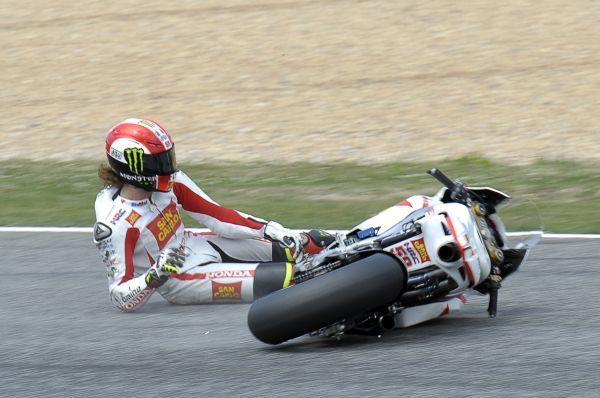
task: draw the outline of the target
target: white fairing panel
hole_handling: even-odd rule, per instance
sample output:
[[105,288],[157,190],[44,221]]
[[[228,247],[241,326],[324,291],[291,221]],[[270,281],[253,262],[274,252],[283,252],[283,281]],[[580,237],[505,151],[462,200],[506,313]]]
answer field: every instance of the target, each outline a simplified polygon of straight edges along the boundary
[[459,296],[446,301],[433,303],[407,308],[394,316],[395,326],[397,328],[403,328],[408,327],[455,312],[460,311],[464,306],[464,296]]
[[[489,275],[491,268],[490,259],[473,217],[465,206],[454,203],[436,205],[432,208],[431,215],[419,220],[424,236],[426,246],[435,263],[452,277],[460,285],[455,291],[462,291],[469,287],[475,286],[484,280]],[[452,263],[442,261],[438,255],[439,248],[450,243],[456,243],[462,258]]]

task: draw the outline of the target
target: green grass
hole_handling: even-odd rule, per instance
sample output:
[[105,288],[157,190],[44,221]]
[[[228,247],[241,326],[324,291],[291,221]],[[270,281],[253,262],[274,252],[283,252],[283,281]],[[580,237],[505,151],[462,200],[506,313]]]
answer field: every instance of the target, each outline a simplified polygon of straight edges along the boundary
[[[537,207],[546,231],[557,232],[600,233],[600,165],[560,161],[541,161],[529,166],[501,165],[476,156],[433,163],[372,165],[342,164],[326,165],[304,164],[279,165],[255,163],[243,164],[201,165],[181,164],[182,168],[215,200],[221,204],[267,219],[273,219],[291,227],[349,228],[369,216],[414,194],[434,194],[441,186],[424,172],[435,165],[452,178],[459,178],[471,185],[488,185],[509,193],[515,200],[515,205],[501,209],[510,230],[534,228],[540,224],[532,220],[531,208]],[[0,163],[0,189],[1,195],[0,226],[91,226],[94,221],[93,202],[102,185],[96,175],[97,164],[12,161]],[[196,226],[191,219],[186,218],[187,226]]]

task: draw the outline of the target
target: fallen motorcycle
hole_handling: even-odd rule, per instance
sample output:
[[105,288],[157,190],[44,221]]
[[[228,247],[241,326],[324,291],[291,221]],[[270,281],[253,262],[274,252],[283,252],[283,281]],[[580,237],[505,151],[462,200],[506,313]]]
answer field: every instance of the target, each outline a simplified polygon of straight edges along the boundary
[[368,220],[346,233],[336,233],[334,242],[320,253],[304,257],[297,262],[291,286],[257,298],[251,306],[248,315],[248,326],[253,335],[263,343],[278,344],[306,334],[339,338],[345,333],[377,335],[394,328],[407,327],[433,319],[461,309],[464,304],[464,294],[472,289],[480,293],[489,295],[488,313],[491,318],[496,316],[498,291],[503,280],[518,269],[525,261],[530,250],[541,239],[541,233],[533,234],[514,245],[509,242],[504,225],[496,210],[511,198],[504,193],[489,187],[468,187],[460,181],[453,181],[436,168],[427,171],[445,186],[434,198],[424,197],[424,205],[406,215],[391,208]]

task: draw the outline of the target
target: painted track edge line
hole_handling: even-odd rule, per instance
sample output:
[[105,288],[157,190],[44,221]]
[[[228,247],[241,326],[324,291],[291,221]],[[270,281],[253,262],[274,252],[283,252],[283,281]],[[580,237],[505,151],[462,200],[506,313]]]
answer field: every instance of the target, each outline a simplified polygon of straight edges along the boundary
[[[32,233],[36,232],[65,233],[92,233],[94,228],[88,227],[0,227],[0,232],[21,232]],[[542,238],[569,239],[600,239],[600,234],[577,234],[555,233],[543,233]],[[523,231],[521,232],[509,232],[508,236],[519,236],[537,233],[533,231]],[[196,232],[206,232],[210,230],[204,228],[189,228],[187,229]],[[331,232],[346,232],[343,230],[328,230]]]

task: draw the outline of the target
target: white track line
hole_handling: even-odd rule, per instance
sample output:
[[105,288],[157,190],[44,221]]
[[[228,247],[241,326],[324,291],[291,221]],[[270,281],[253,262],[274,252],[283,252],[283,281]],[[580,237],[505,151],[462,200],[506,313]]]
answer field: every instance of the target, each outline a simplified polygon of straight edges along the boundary
[[[64,233],[92,233],[94,228],[88,227],[0,227],[0,232],[16,232],[33,233],[37,232]],[[574,234],[552,233],[543,233],[542,238],[567,239],[600,239],[600,234]],[[518,236],[536,234],[536,231],[524,231],[520,232],[509,232],[508,236]],[[210,230],[203,228],[188,228],[195,232],[206,232]],[[330,230],[330,232],[345,232],[342,230]]]

